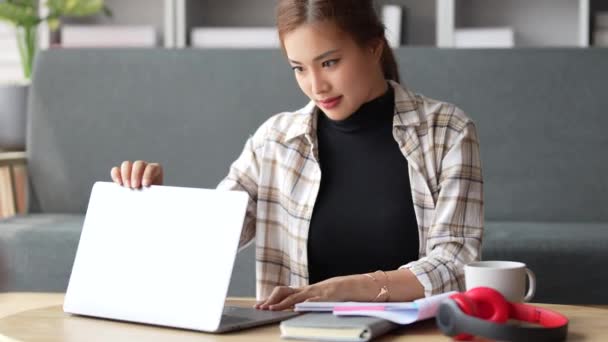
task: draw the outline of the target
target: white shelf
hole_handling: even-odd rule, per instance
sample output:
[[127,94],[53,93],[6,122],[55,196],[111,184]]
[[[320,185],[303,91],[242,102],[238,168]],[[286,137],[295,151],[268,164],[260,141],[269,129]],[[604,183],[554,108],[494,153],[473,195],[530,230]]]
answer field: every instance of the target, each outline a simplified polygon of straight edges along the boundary
[[[157,45],[168,48],[175,47],[175,0],[105,0],[108,7],[112,10],[113,16],[107,17],[101,14],[92,17],[82,18],[68,18],[62,20],[62,24],[91,25],[130,26],[149,26],[155,29],[157,37]],[[45,24],[40,26],[39,37],[39,48],[45,49],[56,44],[60,44],[60,32],[50,32],[48,25]],[[47,14],[48,10],[44,5],[47,1],[41,0],[40,11],[42,15]]]
[[187,0],[175,0],[175,40],[177,48],[186,48],[187,34],[188,34],[187,29],[186,11],[187,7]]
[[590,18],[591,14],[590,5],[590,0],[579,0],[579,8],[578,25],[579,23],[578,31],[579,35],[578,36],[578,47],[589,47],[590,27]]
[[168,48],[172,48],[176,47],[176,30],[175,32],[176,24],[176,0],[164,0],[164,47]]
[[589,45],[589,32],[590,0],[436,0],[440,3],[437,17],[443,19],[438,21],[438,45],[444,47],[454,47],[453,30],[464,28],[503,27],[512,27],[515,32],[515,47],[542,47],[559,46],[566,47],[571,46],[585,47]]
[[[577,46],[582,47],[589,47],[590,28],[593,23],[590,18],[598,6],[604,10],[606,5],[598,4],[606,0],[375,0],[377,9],[384,4],[393,4],[402,6],[404,10],[404,27],[401,33],[407,45],[418,45],[448,47],[454,47],[454,32],[460,28],[499,27],[512,27],[515,33],[515,47]],[[182,48],[190,46],[189,38],[194,27],[270,27],[275,25],[275,1],[257,0],[105,0],[114,13],[114,18],[106,18],[100,15],[89,19],[68,20],[67,23],[75,23],[119,25],[151,25],[156,28],[159,38],[159,45],[168,48]],[[46,48],[58,39],[57,33],[51,34],[46,26],[42,24],[39,35],[41,48]],[[42,14],[46,10],[41,8]]]
[[436,45],[439,47],[452,47],[454,44],[454,26],[455,0],[436,0],[437,5],[436,20],[436,32],[437,36],[436,41]]

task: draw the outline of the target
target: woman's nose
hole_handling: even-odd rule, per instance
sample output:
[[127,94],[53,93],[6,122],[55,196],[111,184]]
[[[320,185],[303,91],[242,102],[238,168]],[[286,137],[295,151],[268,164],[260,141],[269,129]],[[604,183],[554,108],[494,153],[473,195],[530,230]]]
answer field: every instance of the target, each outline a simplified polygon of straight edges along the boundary
[[326,93],[329,89],[329,85],[328,83],[321,75],[317,74],[313,74],[312,76],[312,80],[311,81],[313,94],[321,94]]

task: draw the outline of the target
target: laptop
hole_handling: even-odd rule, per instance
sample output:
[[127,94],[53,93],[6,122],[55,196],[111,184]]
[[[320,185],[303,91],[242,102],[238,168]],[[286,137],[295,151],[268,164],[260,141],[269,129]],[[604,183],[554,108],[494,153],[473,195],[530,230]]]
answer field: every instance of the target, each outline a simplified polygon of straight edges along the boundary
[[244,192],[162,186],[155,186],[139,189],[131,189],[107,182],[96,182],[93,187],[63,307],[65,313],[208,332],[224,332],[277,322],[295,316],[295,312],[277,312],[257,310],[252,307],[224,307],[249,197]]

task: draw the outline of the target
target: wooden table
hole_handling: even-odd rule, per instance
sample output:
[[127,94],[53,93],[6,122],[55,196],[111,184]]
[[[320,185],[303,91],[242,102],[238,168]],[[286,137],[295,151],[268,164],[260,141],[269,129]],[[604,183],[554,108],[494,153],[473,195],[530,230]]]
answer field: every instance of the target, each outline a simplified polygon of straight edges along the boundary
[[[64,294],[0,293],[0,342],[30,341],[34,342],[41,341],[49,342],[56,341],[88,341],[92,342],[99,341],[177,341],[263,341],[280,340],[280,332],[277,324],[225,334],[211,334],[106,320],[74,316],[63,313],[62,306]],[[556,310],[566,315],[570,320],[568,341],[608,341],[608,306],[580,306],[541,304],[540,306]],[[434,320],[428,320],[401,328],[383,337],[378,341],[451,341],[436,329]],[[253,299],[232,298],[230,304],[249,306],[253,303]]]

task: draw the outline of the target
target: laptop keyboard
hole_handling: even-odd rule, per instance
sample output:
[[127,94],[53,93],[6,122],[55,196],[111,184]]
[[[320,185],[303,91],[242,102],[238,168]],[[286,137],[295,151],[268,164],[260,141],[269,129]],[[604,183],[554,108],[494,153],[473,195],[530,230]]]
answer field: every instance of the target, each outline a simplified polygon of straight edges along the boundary
[[221,324],[237,324],[250,321],[252,320],[249,318],[234,316],[223,314],[221,320]]
[[258,310],[248,307],[242,307],[228,306],[224,308],[221,323],[222,326],[226,325],[254,323],[260,322],[262,324],[280,321],[297,315],[297,313],[290,312],[272,311]]
[[254,317],[252,317],[255,313],[256,310],[251,308],[245,308],[229,306],[224,308],[222,317],[221,322],[222,325],[227,324],[236,324],[240,323],[247,322],[254,320]]

